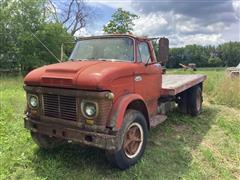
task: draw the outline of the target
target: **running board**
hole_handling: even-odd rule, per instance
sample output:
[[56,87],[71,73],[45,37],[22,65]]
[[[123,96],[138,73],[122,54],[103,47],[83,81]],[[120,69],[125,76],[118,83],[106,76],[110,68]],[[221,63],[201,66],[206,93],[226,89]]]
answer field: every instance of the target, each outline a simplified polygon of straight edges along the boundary
[[151,128],[155,127],[159,124],[163,122],[167,119],[167,116],[165,115],[157,115],[153,117],[150,119],[150,126]]

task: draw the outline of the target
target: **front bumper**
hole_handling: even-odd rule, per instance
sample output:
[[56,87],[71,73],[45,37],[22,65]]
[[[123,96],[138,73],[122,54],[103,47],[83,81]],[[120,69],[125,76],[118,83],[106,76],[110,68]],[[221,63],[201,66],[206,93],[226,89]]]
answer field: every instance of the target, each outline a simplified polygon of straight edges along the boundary
[[24,117],[24,126],[31,131],[46,135],[51,137],[55,137],[63,139],[82,144],[97,147],[102,149],[111,150],[115,150],[116,148],[116,137],[115,135],[111,135],[94,132],[90,132],[73,128],[65,127],[61,125],[58,125],[44,122],[32,119],[28,117]]

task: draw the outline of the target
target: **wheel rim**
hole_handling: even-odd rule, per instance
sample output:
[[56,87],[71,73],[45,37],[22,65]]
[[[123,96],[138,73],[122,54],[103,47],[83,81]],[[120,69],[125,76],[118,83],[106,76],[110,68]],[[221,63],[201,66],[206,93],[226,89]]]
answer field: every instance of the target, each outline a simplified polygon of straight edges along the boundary
[[142,147],[143,141],[143,130],[142,126],[138,123],[134,122],[136,123],[133,123],[129,126],[127,131],[125,135],[123,146],[124,146],[124,151],[127,157],[132,159],[132,158],[136,157],[139,153]]
[[201,94],[199,90],[197,94],[196,103],[197,111],[200,111],[201,107]]

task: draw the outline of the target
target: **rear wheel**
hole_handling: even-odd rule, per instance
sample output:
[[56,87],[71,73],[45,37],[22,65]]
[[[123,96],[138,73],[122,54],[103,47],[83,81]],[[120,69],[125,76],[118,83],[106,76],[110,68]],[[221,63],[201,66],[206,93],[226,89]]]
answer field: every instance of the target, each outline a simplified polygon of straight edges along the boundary
[[47,149],[53,149],[60,145],[62,145],[64,141],[61,139],[56,138],[54,137],[50,137],[46,135],[40,134],[35,132],[31,132],[31,136],[34,141],[40,148]]
[[198,85],[189,89],[184,92],[181,93],[178,97],[177,101],[178,107],[181,113],[189,114],[193,116],[197,116],[201,112],[202,108],[202,100],[203,102],[202,93],[202,89],[200,85]]
[[135,110],[128,110],[125,116],[124,121],[124,122],[120,131],[119,132],[119,140],[118,138],[119,144],[117,150],[113,152],[107,151],[106,154],[107,158],[110,162],[113,165],[123,170],[129,168],[130,166],[135,164],[142,156],[146,147],[148,130],[146,121],[143,115],[139,112]]
[[182,93],[178,96],[177,100],[178,108],[181,113],[187,114],[188,112],[188,91],[186,91]]
[[189,114],[193,115],[191,116],[196,116],[201,113],[202,109],[202,104],[203,100],[202,95],[202,90],[200,86],[196,86],[192,88],[191,87],[189,94],[189,101],[188,106]]

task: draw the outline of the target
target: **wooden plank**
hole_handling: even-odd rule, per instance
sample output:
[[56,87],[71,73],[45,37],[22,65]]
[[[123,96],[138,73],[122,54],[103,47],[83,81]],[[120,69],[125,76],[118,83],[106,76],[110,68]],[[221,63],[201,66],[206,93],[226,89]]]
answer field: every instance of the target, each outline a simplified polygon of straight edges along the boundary
[[193,86],[198,84],[202,82],[207,78],[206,75],[195,74],[193,75],[164,75],[163,74],[161,95],[166,96],[171,95],[175,95],[184,91],[189,88],[193,87]]

